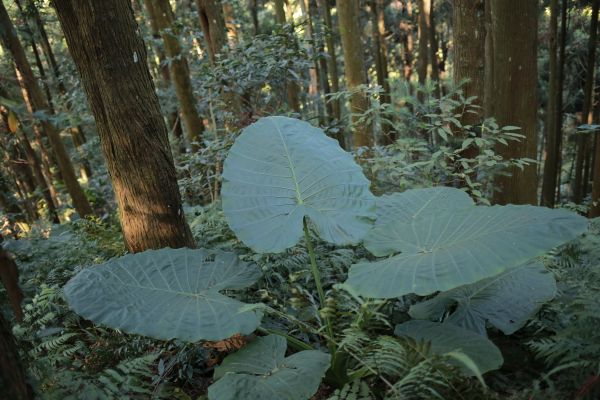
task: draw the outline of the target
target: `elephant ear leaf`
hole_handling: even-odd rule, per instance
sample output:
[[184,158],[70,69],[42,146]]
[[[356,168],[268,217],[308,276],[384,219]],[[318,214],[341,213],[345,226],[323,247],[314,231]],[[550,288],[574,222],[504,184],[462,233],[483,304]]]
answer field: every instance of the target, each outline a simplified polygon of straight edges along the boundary
[[[431,321],[411,320],[396,326],[394,331],[395,335],[409,337],[416,341],[423,341],[431,343],[431,351],[437,354],[444,355],[456,352],[463,353],[472,360],[477,367],[478,373],[482,374],[492,370],[500,368],[503,363],[503,358],[499,349],[487,338],[478,334],[451,324],[430,322]],[[474,374],[471,368],[465,368],[465,363],[457,363],[463,370],[468,375]]]
[[440,294],[434,298],[412,306],[409,313],[413,318],[424,319],[437,319],[447,312],[448,308],[455,306],[455,310],[445,321],[485,335],[487,321],[507,335],[511,334],[520,329],[535,312],[546,302],[552,299],[556,294],[556,283],[554,277],[539,262],[530,262],[511,269],[494,277],[483,280],[470,285],[462,286]]
[[218,380],[208,388],[208,400],[247,400],[262,399],[305,400],[311,398],[317,391],[321,381],[330,364],[330,356],[320,351],[314,350],[305,350],[285,358],[286,340],[279,336],[272,335],[264,337],[260,337],[239,351],[226,357],[221,365],[216,368],[214,378]]
[[71,279],[64,288],[64,293],[70,307],[77,313],[93,322],[128,332],[165,340],[176,339],[191,342],[202,340],[220,341],[236,334],[250,334],[260,325],[261,314],[255,310],[249,310],[248,305],[220,293],[221,290],[242,289],[255,283],[261,275],[257,266],[240,261],[236,254],[224,252],[209,252],[202,250],[165,248],[130,254],[84,270]]
[[247,127],[234,143],[224,164],[223,174],[222,199],[223,208],[228,224],[240,240],[257,252],[280,252],[297,244],[303,234],[303,218],[308,217],[322,239],[338,245],[355,244],[361,241],[371,226],[375,217],[375,200],[369,189],[369,182],[350,154],[341,149],[336,140],[327,137],[322,130],[300,120],[284,117],[266,117]]
[[414,219],[440,212],[458,210],[475,206],[475,204],[467,193],[458,189],[447,187],[432,187],[434,188],[412,189],[397,193],[387,194],[377,198],[377,216],[376,225],[388,223],[392,220],[406,222],[410,223]]
[[577,237],[587,229],[587,219],[569,211],[530,206],[509,205],[488,207],[470,207],[457,210],[443,210],[418,217],[408,221],[404,219],[394,220],[383,224],[375,225],[364,240],[365,247],[376,256],[393,256],[382,260],[355,264],[351,267],[346,284],[361,296],[377,298],[392,298],[411,293],[426,295],[439,291],[444,291],[494,276],[543,254],[554,247]]

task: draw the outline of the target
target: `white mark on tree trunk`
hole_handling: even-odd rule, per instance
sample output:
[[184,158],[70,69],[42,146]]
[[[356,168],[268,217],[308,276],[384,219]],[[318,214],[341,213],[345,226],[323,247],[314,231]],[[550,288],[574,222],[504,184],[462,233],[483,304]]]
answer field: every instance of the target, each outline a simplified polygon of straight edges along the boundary
[[138,62],[138,58],[137,51],[134,51],[133,55],[133,59],[134,63],[137,63]]

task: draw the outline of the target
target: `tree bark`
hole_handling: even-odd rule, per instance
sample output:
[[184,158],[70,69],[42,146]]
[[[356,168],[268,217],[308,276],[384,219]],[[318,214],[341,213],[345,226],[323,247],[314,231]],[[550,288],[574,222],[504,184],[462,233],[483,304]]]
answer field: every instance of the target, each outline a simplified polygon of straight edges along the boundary
[[558,102],[558,81],[557,73],[558,65],[557,54],[558,6],[558,0],[550,0],[550,14],[548,44],[549,58],[549,78],[548,101],[546,113],[546,124],[545,128],[546,140],[545,150],[546,156],[543,173],[542,191],[540,205],[553,208],[555,204],[556,183],[558,162],[556,148],[560,128],[557,125],[557,115],[560,111],[557,106]]
[[253,36],[259,35],[260,31],[258,15],[258,9],[257,0],[248,0],[248,6],[252,21],[253,27]]
[[440,76],[438,52],[439,49],[437,33],[436,31],[435,12],[433,0],[431,0],[430,9],[429,28],[429,32],[428,36],[429,40],[429,59],[431,66],[431,72],[430,76],[434,86],[434,96],[439,99],[441,95],[441,91]]
[[217,58],[227,43],[226,28],[222,12],[223,8],[220,0],[196,0],[199,16],[201,26],[207,46],[210,61],[213,66],[216,64]]
[[[584,97],[582,109],[582,115],[580,123],[585,124],[591,123],[592,100],[594,84],[594,79],[595,55],[597,44],[598,17],[599,13],[600,0],[593,0],[588,47],[586,77],[584,88]],[[584,194],[584,165],[585,159],[589,150],[589,135],[580,135],[577,140],[577,151],[575,169],[575,176],[573,188],[573,200],[576,204],[581,202]]]
[[194,247],[194,240],[183,213],[176,173],[165,126],[147,63],[146,49],[138,29],[129,0],[53,0],[54,6],[68,45],[80,75],[82,83],[96,121],[102,149],[112,181],[118,203],[125,243],[130,252],[139,252],[151,248],[174,247]]
[[[371,17],[372,32],[372,53],[375,63],[375,67],[377,80],[377,84],[382,88],[383,92],[380,96],[380,100],[381,104],[388,104],[391,102],[390,97],[390,88],[388,80],[389,76],[387,62],[387,46],[385,36],[385,21],[384,16],[385,4],[385,0],[370,0],[369,4]],[[395,138],[393,132],[390,131],[390,126],[382,122],[381,127],[382,145],[388,145],[394,142]]]
[[11,255],[0,246],[0,279],[6,290],[7,296],[16,319],[18,322],[22,322],[23,318],[23,311],[21,307],[21,303],[24,297],[21,289],[19,285],[19,274],[17,266]]
[[556,182],[555,201],[560,201],[561,174],[562,166],[562,137],[563,115],[563,100],[564,78],[564,74],[566,59],[566,44],[567,30],[568,8],[568,0],[562,0],[560,41],[559,58],[557,76],[558,82],[557,103],[556,107],[557,111],[556,117],[557,141],[555,150],[557,162],[556,173]]
[[412,18],[413,20],[413,13],[412,0],[407,0],[406,2],[405,9],[408,22],[403,20],[400,24],[401,36],[401,41],[403,45],[404,54],[403,61],[403,75],[406,81],[410,81],[413,71],[414,47],[414,40]]
[[[10,20],[4,4],[0,0],[0,34],[4,45],[12,55],[15,65],[23,80],[32,108],[32,112],[41,111],[49,111],[49,106],[44,98],[25,55],[25,53],[19,41],[14,28]],[[58,132],[53,125],[46,121],[42,121],[41,124],[49,140],[57,160],[60,171],[75,208],[80,216],[84,217],[93,213],[90,205],[77,179],[70,159]]]
[[229,46],[232,47],[238,44],[238,31],[237,26],[235,22],[236,21],[234,13],[233,5],[229,2],[225,2],[223,5],[223,13]]
[[198,112],[196,106],[196,101],[193,92],[189,68],[186,57],[182,53],[181,45],[177,36],[177,29],[174,24],[172,9],[168,0],[150,0],[152,7],[147,9],[151,19],[154,20],[163,40],[166,54],[169,59],[169,63],[170,75],[174,85],[177,98],[179,103],[183,124],[185,126],[186,134],[193,151],[197,151],[201,140],[201,136],[204,131],[204,126],[203,121]]
[[366,94],[359,86],[367,84],[365,74],[364,55],[361,37],[361,33],[357,11],[357,0],[336,0],[339,20],[339,27],[344,57],[344,64],[347,90],[355,92],[350,97],[350,112],[354,115],[352,116],[353,128],[353,139],[354,147],[357,148],[366,146],[371,147],[373,143],[373,137],[371,128],[367,123],[359,121],[359,117],[353,114],[361,114],[368,110],[369,105]]
[[[499,145],[495,151],[505,159],[527,157],[536,160],[537,148],[536,138],[537,102],[537,19],[538,15],[537,0],[491,0],[491,39],[493,48],[492,57],[493,70],[491,74],[491,87],[492,91],[489,116],[495,117],[500,126],[512,125],[522,127],[520,133],[525,136],[520,143],[513,143],[509,146]],[[495,180],[495,185],[501,191],[494,193],[494,204],[537,204],[537,188],[536,165],[529,165],[522,170],[516,167],[509,169],[510,176],[498,176]]]
[[24,368],[19,357],[18,348],[9,325],[0,312],[0,393],[8,399],[15,400],[34,400],[34,395],[28,384]]

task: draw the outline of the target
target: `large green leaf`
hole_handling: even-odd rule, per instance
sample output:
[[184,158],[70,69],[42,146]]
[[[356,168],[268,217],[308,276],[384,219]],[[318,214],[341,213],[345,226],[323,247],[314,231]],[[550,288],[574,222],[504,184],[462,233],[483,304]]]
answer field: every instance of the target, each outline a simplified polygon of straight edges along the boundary
[[[431,343],[431,350],[435,353],[442,355],[457,351],[465,354],[476,364],[481,374],[493,370],[500,368],[503,362],[503,358],[499,349],[487,338],[471,331],[449,324],[436,323],[428,321],[418,320],[412,320],[401,324],[396,325],[394,333],[399,336],[404,336],[409,337],[417,341],[426,341]],[[459,364],[469,375],[472,371],[464,368],[464,365]]]
[[301,351],[285,358],[286,340],[279,336],[272,335],[264,337],[260,337],[239,351],[225,358],[222,364],[216,368],[214,377],[219,380],[208,388],[208,400],[264,400],[268,399],[287,400],[307,400],[317,391],[321,381],[330,364],[330,355],[316,350]]
[[397,221],[374,226],[365,239],[365,247],[373,254],[379,256],[398,255],[371,263],[359,263],[352,266],[346,283],[362,296],[377,298],[392,298],[411,293],[422,295],[443,291],[491,277],[540,255],[558,245],[575,238],[587,228],[587,219],[569,211],[530,206],[510,206],[474,207],[452,211],[443,211],[414,219],[409,222]]
[[261,313],[244,309],[247,305],[218,292],[222,290],[244,288],[253,284],[261,275],[257,266],[239,261],[237,254],[218,251],[213,253],[203,250],[165,248],[160,250],[151,250],[118,258],[101,265],[85,269],[70,280],[64,288],[64,293],[71,308],[80,315],[95,322],[128,332],[166,340],[175,338],[191,342],[202,340],[221,340],[232,336],[237,333],[249,334],[260,324]]
[[467,193],[458,189],[447,187],[431,187],[433,188],[415,189],[407,190],[403,192],[384,195],[377,198],[377,217],[376,224],[384,224],[393,221],[409,222],[414,219],[436,213],[467,208],[475,206],[475,204]]
[[224,164],[222,194],[223,211],[230,226],[240,240],[257,252],[280,252],[296,244],[303,234],[303,217],[309,217],[321,238],[335,244],[356,244],[364,237],[375,218],[375,200],[369,189],[369,182],[350,154],[340,148],[337,141],[326,136],[322,130],[302,121],[285,117],[266,117],[247,127],[236,140]]
[[552,274],[547,272],[543,265],[537,262],[530,262],[511,269],[494,277],[483,280],[470,285],[462,286],[440,294],[434,298],[410,307],[410,314],[413,318],[424,319],[438,319],[450,309],[455,307],[454,312],[444,321],[486,335],[486,320],[508,335],[521,328],[534,313],[547,301],[551,300],[556,295],[556,283]]

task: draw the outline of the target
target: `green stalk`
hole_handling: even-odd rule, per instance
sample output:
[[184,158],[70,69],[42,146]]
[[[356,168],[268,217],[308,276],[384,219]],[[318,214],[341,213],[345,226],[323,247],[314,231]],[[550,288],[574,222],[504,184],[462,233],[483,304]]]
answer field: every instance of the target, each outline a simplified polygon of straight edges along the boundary
[[[320,273],[316,261],[316,257],[312,241],[310,235],[306,218],[304,218],[303,221],[305,239],[307,244],[311,265],[311,269],[316,285],[321,307],[322,309],[325,305],[325,297],[323,289],[322,284]],[[334,343],[334,339],[332,323],[328,317],[325,317],[325,320],[329,337],[328,339],[329,345],[333,353],[335,348]]]

